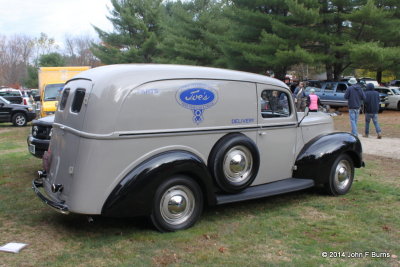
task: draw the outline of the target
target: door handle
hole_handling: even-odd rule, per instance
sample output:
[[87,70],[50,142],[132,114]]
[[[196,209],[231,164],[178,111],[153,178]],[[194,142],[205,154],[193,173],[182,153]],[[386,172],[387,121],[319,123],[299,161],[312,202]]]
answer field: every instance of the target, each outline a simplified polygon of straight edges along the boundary
[[260,137],[261,136],[266,135],[266,132],[259,132]]

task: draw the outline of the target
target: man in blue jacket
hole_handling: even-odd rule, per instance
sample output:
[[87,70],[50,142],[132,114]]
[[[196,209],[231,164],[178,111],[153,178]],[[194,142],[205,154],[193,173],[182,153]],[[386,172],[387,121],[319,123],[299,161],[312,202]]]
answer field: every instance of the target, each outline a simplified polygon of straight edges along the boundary
[[368,137],[369,133],[369,124],[371,119],[373,121],[377,135],[377,138],[380,139],[382,138],[381,129],[378,122],[379,103],[380,101],[379,94],[378,92],[374,90],[374,86],[372,83],[368,83],[366,87],[366,94],[365,92],[366,98],[364,102],[366,107],[365,114],[365,133],[364,137]]
[[347,88],[344,98],[348,100],[348,103],[349,113],[351,128],[351,133],[356,136],[358,136],[357,128],[357,124],[359,116],[360,108],[362,101],[365,100],[365,95],[361,87],[357,84],[357,80],[354,78],[350,78],[348,82],[351,86]]

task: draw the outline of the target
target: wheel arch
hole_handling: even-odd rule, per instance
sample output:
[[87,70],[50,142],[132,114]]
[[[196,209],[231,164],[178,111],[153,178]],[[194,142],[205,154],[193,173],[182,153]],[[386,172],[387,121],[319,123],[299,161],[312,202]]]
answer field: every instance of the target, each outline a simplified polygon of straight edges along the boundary
[[26,117],[27,115],[27,111],[23,110],[12,110],[11,113],[11,119],[15,114],[19,113],[23,113]]
[[134,216],[151,215],[153,199],[157,189],[161,182],[170,177],[176,175],[185,175],[194,179],[199,185],[202,191],[205,202],[210,205],[215,205],[216,201],[212,179],[204,162],[196,155],[190,152],[182,150],[174,150],[158,154],[144,161],[133,169],[120,181],[107,198],[102,209],[102,215],[116,217],[129,217]]
[[348,154],[353,161],[354,167],[359,168],[364,166],[364,163],[362,159],[362,148],[361,143],[357,137],[349,133],[340,132],[325,135],[321,135],[314,138],[305,145],[297,157],[295,165],[297,167],[293,174],[293,177],[304,178],[310,178],[315,180],[316,184],[323,183],[328,171],[330,170],[330,165],[340,154]]

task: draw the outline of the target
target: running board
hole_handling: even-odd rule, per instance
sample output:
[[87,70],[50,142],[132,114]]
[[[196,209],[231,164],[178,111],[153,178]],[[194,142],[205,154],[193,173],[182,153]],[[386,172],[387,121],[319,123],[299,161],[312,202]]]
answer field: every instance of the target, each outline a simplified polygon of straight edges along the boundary
[[309,179],[288,178],[283,180],[266,184],[254,186],[248,188],[239,193],[233,194],[217,194],[216,198],[217,202],[217,205],[236,202],[247,200],[255,199],[265,197],[301,190],[315,186],[314,181],[315,180]]

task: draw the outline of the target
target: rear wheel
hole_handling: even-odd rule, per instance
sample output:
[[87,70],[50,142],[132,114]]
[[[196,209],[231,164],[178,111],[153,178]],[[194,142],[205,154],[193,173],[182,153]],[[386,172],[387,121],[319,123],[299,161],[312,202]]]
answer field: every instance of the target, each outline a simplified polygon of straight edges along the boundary
[[25,126],[27,123],[26,115],[23,113],[17,113],[15,114],[14,114],[12,118],[12,122],[14,126],[19,126],[17,127]]
[[168,232],[186,229],[194,225],[200,216],[203,208],[203,195],[200,186],[194,180],[189,177],[183,175],[173,177],[163,182],[158,188],[154,198],[153,211],[150,217],[155,227],[162,232]]
[[400,110],[400,100],[397,105],[397,110]]
[[335,160],[333,162],[330,169],[329,175],[329,179],[324,186],[327,192],[332,195],[343,195],[347,193],[350,189],[352,185],[354,177],[354,164],[351,158],[346,154],[342,154]]

